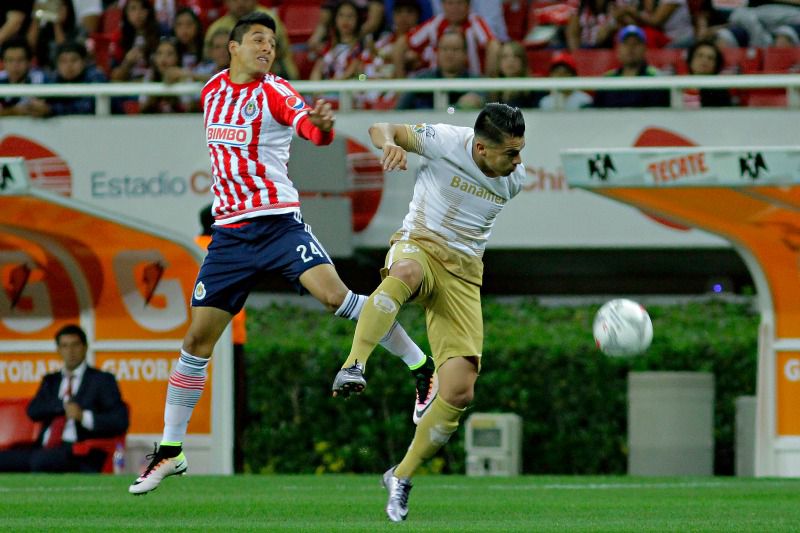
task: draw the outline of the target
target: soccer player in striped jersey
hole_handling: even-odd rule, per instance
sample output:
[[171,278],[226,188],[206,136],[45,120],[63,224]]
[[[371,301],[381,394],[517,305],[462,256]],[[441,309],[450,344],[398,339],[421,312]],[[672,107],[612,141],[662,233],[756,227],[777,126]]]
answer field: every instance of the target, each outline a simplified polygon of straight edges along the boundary
[[[211,242],[194,287],[190,327],[184,338],[180,356],[168,382],[163,440],[154,451],[147,469],[128,487],[132,494],[142,494],[155,489],[166,476],[183,474],[188,467],[182,446],[191,414],[205,385],[207,366],[216,343],[233,316],[240,311],[256,280],[266,273],[280,273],[302,292],[309,292],[338,316],[356,320],[367,297],[350,292],[338,276],[329,256],[300,216],[299,194],[286,174],[290,143],[294,132],[317,145],[329,144],[334,138],[334,116],[329,104],[320,99],[311,109],[287,81],[268,73],[275,57],[275,21],[268,15],[256,12],[240,19],[232,30],[228,46],[232,66],[211,78],[201,92],[207,142],[214,177],[212,210],[215,218]],[[417,402],[414,410],[427,407],[435,394],[436,380],[431,359],[422,352],[399,325],[392,325],[380,343],[407,363],[417,379]]]
[[351,352],[334,380],[334,389],[348,389],[352,381],[358,390],[363,387],[363,371],[371,351],[393,322],[402,304],[412,300],[425,307],[427,331],[439,378],[438,394],[418,424],[414,438],[403,460],[384,474],[383,482],[389,493],[386,512],[391,521],[406,519],[412,476],[421,464],[435,454],[458,428],[460,418],[472,400],[482,358],[483,328],[480,295],[483,271],[482,257],[496,218],[508,202],[521,191],[526,174],[520,155],[525,143],[524,137],[525,125],[522,113],[518,108],[492,102],[481,111],[473,128],[436,124],[413,125],[378,123],[369,128],[373,145],[383,150],[382,162],[385,170],[406,169],[407,151],[418,154],[426,159],[417,176],[410,208],[400,230],[393,235],[382,274],[384,279],[367,301],[357,324]]

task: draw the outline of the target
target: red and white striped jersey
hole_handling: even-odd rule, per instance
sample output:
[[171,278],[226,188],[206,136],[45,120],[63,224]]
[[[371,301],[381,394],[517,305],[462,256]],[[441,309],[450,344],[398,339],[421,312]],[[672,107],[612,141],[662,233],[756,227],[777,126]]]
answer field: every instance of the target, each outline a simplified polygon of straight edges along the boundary
[[[420,55],[427,68],[432,68],[436,66],[436,50],[439,39],[451,25],[441,13],[433,17],[426,22],[412,29],[409,33],[407,39],[409,47]],[[481,16],[471,12],[460,28],[466,38],[467,52],[469,64],[469,72],[475,76],[480,76],[482,72],[481,53],[488,43],[496,38],[487,23]]]
[[253,217],[299,211],[299,195],[287,174],[287,166],[293,132],[310,111],[303,99],[287,81],[272,74],[266,74],[262,79],[244,84],[236,84],[230,78],[227,69],[208,80],[201,93],[205,129],[214,180],[212,188],[214,199],[212,210],[217,223],[230,223]]

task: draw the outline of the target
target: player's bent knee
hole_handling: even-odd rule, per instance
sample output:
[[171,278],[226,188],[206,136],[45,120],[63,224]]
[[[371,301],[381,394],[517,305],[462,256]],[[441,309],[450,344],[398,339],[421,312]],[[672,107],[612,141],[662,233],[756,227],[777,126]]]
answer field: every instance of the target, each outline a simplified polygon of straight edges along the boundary
[[471,404],[474,397],[474,389],[470,387],[467,389],[459,389],[447,391],[440,390],[439,393],[444,401],[457,408],[464,408]]
[[404,259],[405,260],[400,260],[392,264],[389,271],[389,275],[402,281],[414,292],[422,282],[423,273],[422,266],[416,261]]

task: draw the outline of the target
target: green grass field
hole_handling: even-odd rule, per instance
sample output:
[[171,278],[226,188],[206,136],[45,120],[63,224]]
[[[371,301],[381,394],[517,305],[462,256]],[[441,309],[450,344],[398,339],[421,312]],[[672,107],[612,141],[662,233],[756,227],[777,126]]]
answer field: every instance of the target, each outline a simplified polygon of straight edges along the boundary
[[571,477],[468,478],[461,476],[419,476],[411,494],[409,519],[403,524],[391,524],[382,512],[386,497],[377,475],[275,476],[190,476],[169,479],[155,492],[138,498],[127,494],[128,476],[32,475],[0,475],[0,531],[187,531],[460,531],[514,531],[699,532],[703,531],[738,532],[799,531],[800,525],[800,480],[778,479]]

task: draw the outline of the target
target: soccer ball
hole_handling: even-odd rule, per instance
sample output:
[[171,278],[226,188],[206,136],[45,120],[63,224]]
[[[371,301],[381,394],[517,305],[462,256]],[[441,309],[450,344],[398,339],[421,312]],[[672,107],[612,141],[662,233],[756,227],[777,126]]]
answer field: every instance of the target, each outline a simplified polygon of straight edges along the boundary
[[640,304],[628,299],[615,299],[605,303],[598,311],[593,322],[593,333],[597,347],[605,354],[611,356],[632,356],[642,353],[650,346],[653,334],[652,322],[645,308]]

